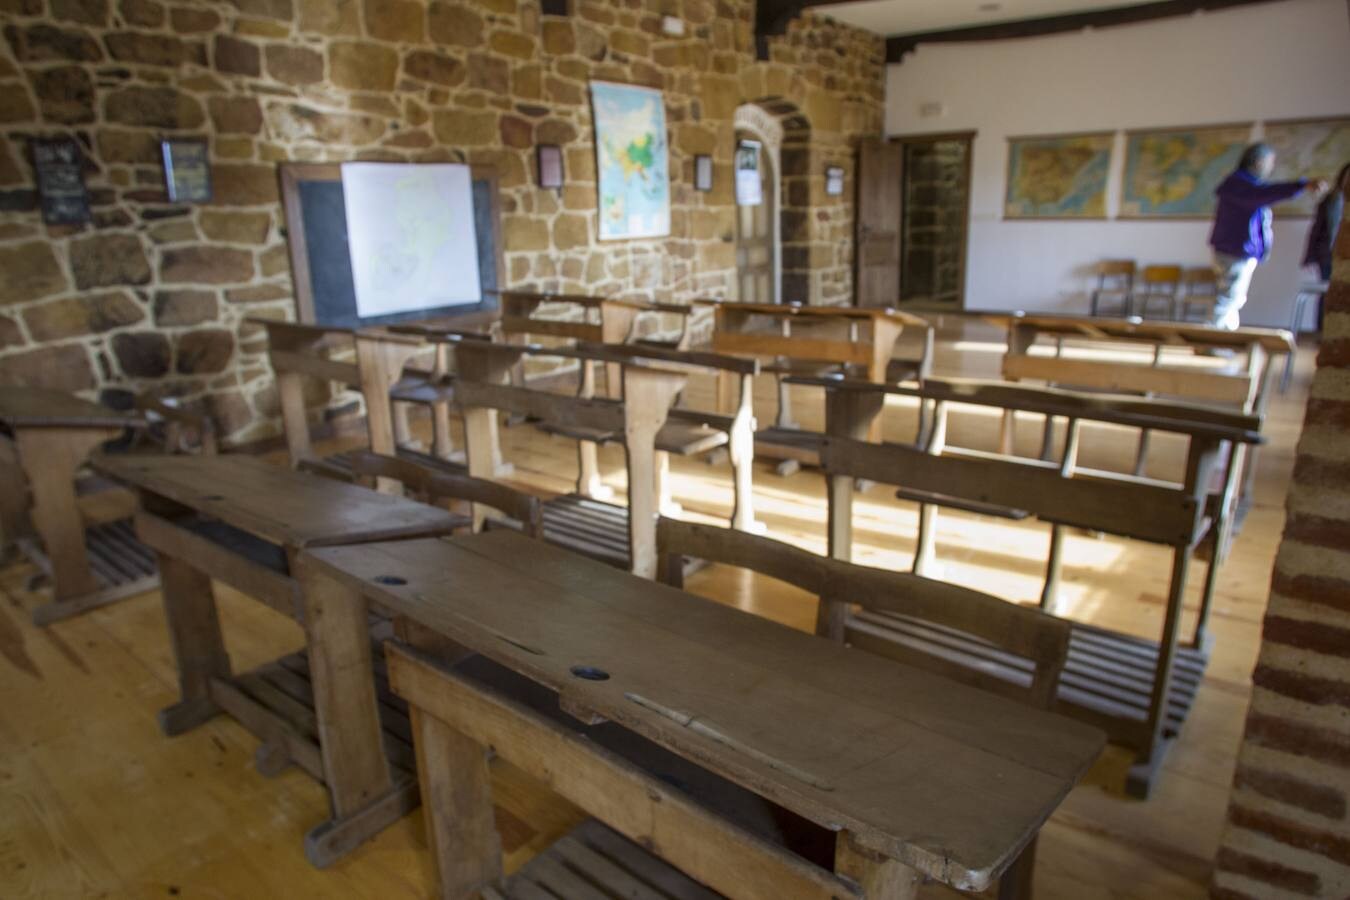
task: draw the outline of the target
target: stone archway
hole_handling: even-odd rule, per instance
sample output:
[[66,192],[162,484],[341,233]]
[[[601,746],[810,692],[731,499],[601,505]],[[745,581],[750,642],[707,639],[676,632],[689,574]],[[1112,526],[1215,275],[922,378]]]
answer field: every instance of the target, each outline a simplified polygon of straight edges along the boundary
[[796,104],[780,96],[768,96],[743,103],[735,110],[734,121],[736,131],[750,134],[761,140],[774,175],[773,204],[777,212],[774,223],[774,262],[775,302],[810,302],[810,132],[809,121]]

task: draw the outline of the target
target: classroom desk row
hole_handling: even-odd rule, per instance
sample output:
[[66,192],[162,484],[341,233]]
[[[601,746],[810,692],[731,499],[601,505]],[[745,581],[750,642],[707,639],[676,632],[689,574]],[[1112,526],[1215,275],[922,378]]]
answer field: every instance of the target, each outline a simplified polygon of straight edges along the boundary
[[[1097,730],[890,660],[853,650],[629,574],[508,530],[445,537],[466,520],[430,506],[235,455],[214,458],[101,456],[96,466],[139,492],[138,532],[160,557],[166,617],[179,670],[181,700],[160,715],[165,733],[176,734],[225,711],[259,737],[258,768],[271,773],[293,762],[326,784],[332,817],[307,833],[304,850],[315,865],[328,865],[410,809],[422,793],[442,897],[533,895],[503,882],[487,772],[488,748],[535,774],[604,823],[573,835],[557,852],[631,860],[630,876],[674,886],[668,896],[797,897],[908,898],[924,876],[967,890],[981,890],[1011,866],[1102,748]],[[233,673],[211,591],[216,579],[298,620],[306,631],[306,652],[249,673]],[[825,852],[797,851],[791,833],[825,838]],[[561,877],[546,857],[518,878]],[[764,821],[797,823],[776,838],[761,831]],[[726,810],[759,809],[760,827]],[[709,784],[722,805],[709,805],[695,793]]]

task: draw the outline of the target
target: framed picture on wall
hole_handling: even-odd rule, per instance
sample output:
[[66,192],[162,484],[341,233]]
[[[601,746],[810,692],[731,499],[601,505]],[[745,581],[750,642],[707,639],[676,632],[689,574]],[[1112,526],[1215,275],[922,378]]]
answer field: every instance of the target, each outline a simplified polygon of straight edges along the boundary
[[595,81],[590,84],[595,135],[599,209],[599,239],[604,240],[662,237],[670,234],[671,200],[666,121],[663,96],[660,90],[632,85]]
[[712,191],[713,185],[713,163],[711,155],[700,154],[694,157],[694,179],[695,189],[702,192]]
[[207,141],[199,138],[185,139],[165,139],[160,144],[168,198],[172,203],[206,203],[212,199],[212,188]]
[[1106,219],[1106,194],[1111,155],[1115,139],[1114,131],[1086,134],[1009,137],[1004,219]]
[[83,178],[84,158],[78,142],[69,138],[53,139],[34,139],[29,143],[36,173],[38,193],[43,220],[47,225],[78,224],[88,221],[91,216],[88,193]]
[[825,187],[827,196],[841,196],[844,192],[844,168],[837,166],[827,166],[826,171]]
[[556,145],[538,145],[537,150],[537,171],[539,188],[560,190],[564,183],[563,157],[561,148]]
[[735,157],[735,172],[736,200],[738,206],[757,206],[763,203],[763,190],[760,157],[762,145],[759,141],[745,139],[738,142]]

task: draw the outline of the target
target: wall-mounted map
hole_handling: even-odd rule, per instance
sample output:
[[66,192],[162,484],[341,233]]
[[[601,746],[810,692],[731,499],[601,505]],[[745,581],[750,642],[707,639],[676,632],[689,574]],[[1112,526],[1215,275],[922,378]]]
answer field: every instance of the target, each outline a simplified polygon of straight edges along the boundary
[[1104,218],[1107,180],[1114,136],[1110,133],[1065,136],[1010,138],[1007,186],[1004,218]]
[[599,211],[599,238],[603,240],[666,236],[670,233],[670,186],[664,104],[660,90],[603,82],[590,84],[594,119],[598,177]]
[[1121,218],[1206,218],[1213,215],[1216,204],[1214,190],[1223,179],[1235,169],[1245,147],[1250,141],[1251,125],[1128,131],[1120,213]]
[[[1287,181],[1302,178],[1322,178],[1331,183],[1342,166],[1350,162],[1350,118],[1266,123],[1264,141],[1274,148],[1277,155],[1276,165],[1271,181]],[[1276,216],[1312,216],[1318,203],[1311,195],[1303,194],[1291,201],[1273,207]]]

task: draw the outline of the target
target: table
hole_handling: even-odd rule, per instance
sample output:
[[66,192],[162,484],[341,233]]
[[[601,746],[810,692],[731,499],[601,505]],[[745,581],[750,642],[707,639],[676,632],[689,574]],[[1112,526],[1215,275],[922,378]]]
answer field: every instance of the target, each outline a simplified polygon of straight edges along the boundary
[[[366,612],[308,602],[292,575],[295,555],[305,548],[446,534],[469,521],[439,508],[274,465],[252,456],[231,455],[215,457],[155,456],[99,457],[96,468],[139,490],[142,508],[136,518],[137,535],[158,554],[166,616],[179,675],[180,701],[159,713],[160,728],[169,736],[184,732],[225,711],[264,742],[256,757],[261,771],[270,775],[294,763],[328,785],[333,817],[306,834],[306,854],[315,865],[327,865],[417,804],[406,718],[395,707],[386,708],[384,729],[395,770],[392,774],[381,743],[376,745],[381,764],[360,771],[360,788],[346,791],[352,763],[329,740],[330,729],[342,729],[348,704],[377,703],[377,683],[371,676],[371,622]],[[301,622],[306,632],[307,653],[284,658],[251,673],[234,676],[223,640],[212,588],[213,578]]]
[[[311,605],[361,609],[373,602],[555,693],[562,710],[585,724],[605,722],[661,748],[821,827],[847,833],[842,841],[897,875],[918,872],[965,890],[980,890],[1010,864],[1096,758],[1104,739],[1099,730],[898,663],[845,647],[509,533],[495,531],[443,541],[417,540],[309,550],[298,558],[299,576]],[[589,801],[612,812],[611,828],[666,850],[683,842],[643,832],[643,815],[600,795]],[[372,708],[366,710],[366,729],[344,734],[348,753],[378,759]],[[712,844],[670,861],[704,881],[696,861],[750,847]],[[444,795],[429,783],[433,818]],[[749,895],[726,882],[704,882],[715,889]],[[395,691],[399,689],[394,652],[389,660]],[[559,761],[555,775],[562,781],[572,769]],[[470,795],[487,785],[460,784]],[[840,887],[840,896],[857,896],[856,889]]]
[[[34,623],[42,625],[154,588],[154,573],[124,580],[101,565],[95,570],[86,542],[86,521],[76,484],[76,474],[96,447],[121,435],[126,428],[145,425],[140,414],[117,411],[66,393],[32,387],[0,385],[0,422],[13,434],[16,463],[22,470],[32,498],[31,518],[43,545],[40,551],[21,540],[21,545],[52,578],[53,599],[33,610]],[[22,519],[22,495],[16,495],[17,478],[11,478],[4,485],[5,522],[8,530]]]

